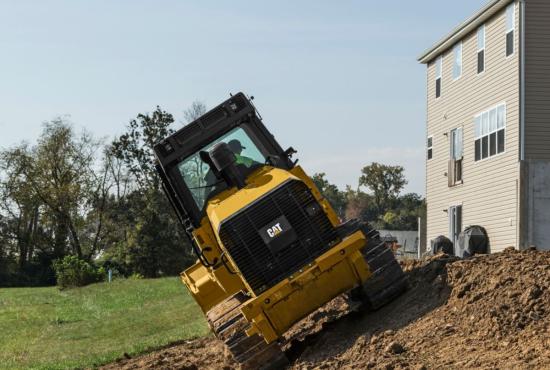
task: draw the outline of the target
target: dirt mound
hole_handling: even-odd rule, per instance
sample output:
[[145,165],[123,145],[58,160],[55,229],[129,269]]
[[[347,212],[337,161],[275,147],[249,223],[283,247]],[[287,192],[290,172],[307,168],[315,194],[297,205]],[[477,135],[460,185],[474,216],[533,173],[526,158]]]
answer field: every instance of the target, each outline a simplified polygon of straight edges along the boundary
[[[520,252],[510,249],[502,253],[462,260],[442,255],[423,261],[410,262],[404,265],[409,278],[410,289],[394,302],[378,311],[367,314],[353,313],[342,298],[336,299],[292,328],[287,335],[286,352],[292,363],[291,369],[340,369],[371,368],[375,369],[486,368],[532,368],[537,369],[550,368],[550,253],[533,251]],[[107,367],[130,369],[146,368],[215,369],[233,369],[235,365],[218,342],[209,338],[183,344],[135,359],[124,360]]]
[[187,341],[149,354],[134,358],[127,356],[113,363],[101,368],[107,370],[121,369],[125,370],[138,369],[178,369],[185,370],[208,369],[237,369],[237,364],[230,357],[227,353],[222,343],[212,337],[208,337],[191,341]]

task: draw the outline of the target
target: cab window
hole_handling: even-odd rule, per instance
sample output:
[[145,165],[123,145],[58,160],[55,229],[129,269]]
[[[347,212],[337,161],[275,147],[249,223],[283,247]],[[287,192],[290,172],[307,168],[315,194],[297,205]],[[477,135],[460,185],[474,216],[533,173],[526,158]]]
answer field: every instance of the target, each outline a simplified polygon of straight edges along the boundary
[[211,195],[221,190],[226,188],[225,183],[214,175],[208,164],[201,160],[200,155],[200,151],[210,151],[217,144],[221,142],[226,142],[236,158],[236,164],[249,173],[259,166],[265,163],[266,159],[252,139],[243,128],[237,128],[204,147],[185,159],[178,165],[178,169],[191,193],[194,200],[201,211],[204,207],[206,202]]

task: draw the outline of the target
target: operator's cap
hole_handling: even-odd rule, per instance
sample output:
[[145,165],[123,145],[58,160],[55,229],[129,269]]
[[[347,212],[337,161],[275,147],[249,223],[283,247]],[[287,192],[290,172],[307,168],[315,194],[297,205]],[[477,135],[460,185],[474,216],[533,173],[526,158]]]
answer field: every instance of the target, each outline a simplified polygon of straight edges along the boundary
[[241,142],[239,140],[235,139],[234,139],[228,142],[228,144],[229,148],[234,152],[238,152],[244,150],[242,149],[246,149],[246,147],[242,146]]

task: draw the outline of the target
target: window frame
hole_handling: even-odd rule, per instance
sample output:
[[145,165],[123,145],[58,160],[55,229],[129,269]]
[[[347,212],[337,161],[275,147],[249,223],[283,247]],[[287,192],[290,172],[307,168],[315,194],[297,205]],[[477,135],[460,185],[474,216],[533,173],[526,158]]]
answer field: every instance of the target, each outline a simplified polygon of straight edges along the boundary
[[[192,198],[195,202],[198,209],[204,210],[207,205],[209,199],[230,188],[227,183],[219,182],[208,185],[205,178],[210,169],[207,164],[200,159],[200,151],[210,151],[216,145],[223,142],[227,143],[236,137],[232,136],[242,131],[249,142],[244,142],[249,150],[253,145],[255,151],[262,156],[261,162],[256,161],[256,158],[248,157],[253,160],[254,164],[249,167],[245,166],[242,171],[245,176],[249,175],[260,167],[264,163],[269,154],[266,149],[255,135],[253,131],[244,125],[237,126],[224,134],[205,145],[198,150],[184,158],[175,165],[182,179],[190,193]],[[190,183],[190,179],[186,175],[186,164],[194,160],[201,160],[197,162],[205,171],[202,180],[206,183],[195,184],[196,186]],[[209,193],[205,190],[211,188]]]
[[[448,173],[448,176],[452,176],[449,180],[449,187],[451,187],[463,184],[463,174],[464,152],[464,130],[462,126],[450,130],[449,135],[449,161],[452,162],[454,161],[454,166],[449,165],[449,172],[451,169],[453,173]],[[455,146],[455,143],[460,146],[460,155],[456,155],[457,153],[457,146]],[[457,171],[460,167],[460,177],[458,180]]]
[[450,205],[447,211],[448,212],[449,230],[449,238],[453,243],[454,248],[456,249],[458,238],[464,227],[463,218],[463,204],[462,203],[458,204],[454,204]]
[[[516,34],[515,36],[516,27],[515,23],[516,17],[516,12],[515,1],[506,7],[505,16],[506,27],[505,38],[505,52],[506,58],[509,58],[515,55],[515,40]],[[512,52],[508,55],[508,35],[512,32]],[[508,22],[509,12],[511,11],[512,23],[510,28]]]
[[[435,82],[436,86],[435,97],[437,99],[441,98],[442,94],[442,85],[443,65],[443,55],[441,55],[436,59],[435,64]],[[439,96],[438,93],[438,79],[439,81]],[[438,72],[438,68],[439,70],[439,75]]]
[[[484,73],[486,69],[486,24],[482,24],[479,28],[478,26],[477,35],[477,74],[479,75]],[[480,72],[480,53],[483,53],[482,59],[483,63],[482,65],[482,69]],[[484,46],[480,47],[480,36],[482,32],[482,41],[483,45]]]
[[[457,81],[458,80],[462,77],[463,73],[463,42],[461,41],[454,45],[453,47],[453,81]],[[455,76],[455,68],[459,68],[460,72],[458,76]],[[457,56],[459,57],[458,59],[460,63],[459,64],[458,66],[457,62]],[[460,50],[459,54],[457,53],[457,49],[461,49]]]
[[[464,156],[464,149],[463,132],[463,128],[461,127],[457,127],[453,129],[451,129],[449,134],[450,142],[450,155],[451,159],[458,160],[463,158]],[[460,151],[461,155],[459,157],[455,156],[456,148],[454,139],[457,137],[461,138],[460,139]],[[461,133],[458,136],[457,133]]]
[[[507,118],[507,106],[506,102],[501,102],[475,115],[474,116],[474,163],[480,163],[502,155],[506,154]],[[483,145],[480,149],[480,158],[478,161],[476,158],[475,152],[477,140],[481,140],[481,144],[483,144],[483,139],[487,137],[488,154],[486,158],[483,158]],[[488,114],[487,123],[488,128],[487,130],[488,134],[483,134],[483,122],[481,122],[481,135],[477,136],[476,133],[476,122],[478,118],[482,118],[484,114]],[[490,136],[495,133],[497,140],[496,149],[496,153],[493,155],[490,154]],[[504,131],[504,148],[502,152],[498,153],[498,134],[501,130]],[[503,119],[504,121],[502,129],[498,127],[498,112],[500,107],[503,107]],[[490,115],[492,110],[495,110],[495,121],[496,129],[492,130],[490,128],[491,124],[490,119]]]
[[[429,161],[433,159],[433,135],[429,135],[427,138],[426,143],[426,155],[427,161]],[[431,153],[431,158],[430,155],[430,151]],[[431,139],[431,143],[430,145],[430,141]]]

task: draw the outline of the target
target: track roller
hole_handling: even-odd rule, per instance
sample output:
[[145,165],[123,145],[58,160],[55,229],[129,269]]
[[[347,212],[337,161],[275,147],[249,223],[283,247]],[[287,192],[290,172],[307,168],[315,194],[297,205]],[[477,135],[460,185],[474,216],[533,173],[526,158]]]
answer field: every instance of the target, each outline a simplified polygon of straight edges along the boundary
[[244,302],[246,297],[242,293],[238,293],[219,304],[210,310],[207,314],[208,323],[218,339],[224,342],[224,343],[234,358],[241,366],[242,370],[250,370],[254,369],[267,370],[275,370],[282,369],[289,363],[284,353],[276,342],[267,344],[262,337],[256,334],[252,336],[247,336],[245,331],[249,328],[249,324],[240,311],[240,306]]

